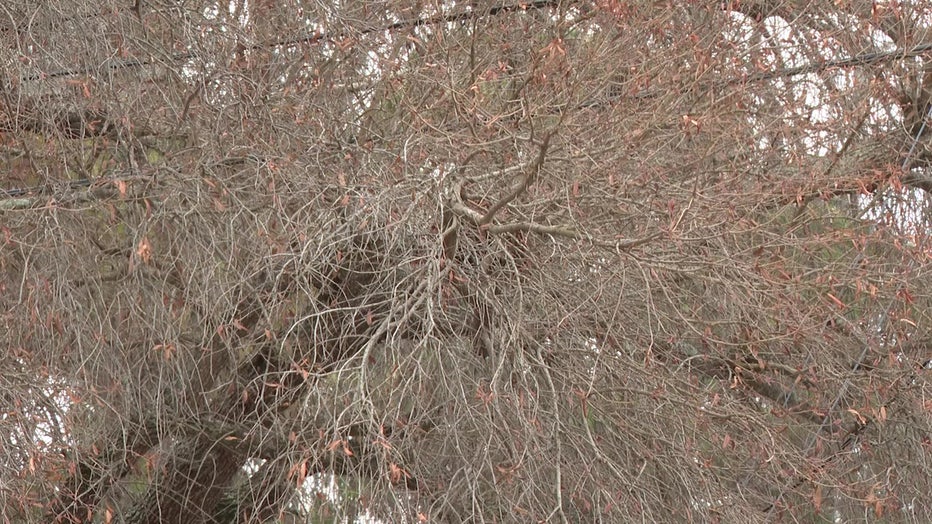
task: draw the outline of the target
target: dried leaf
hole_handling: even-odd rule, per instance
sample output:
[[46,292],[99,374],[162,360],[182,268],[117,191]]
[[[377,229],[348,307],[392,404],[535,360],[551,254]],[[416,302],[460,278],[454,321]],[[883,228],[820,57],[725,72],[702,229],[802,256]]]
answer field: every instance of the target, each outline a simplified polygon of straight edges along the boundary
[[136,253],[137,257],[144,263],[149,263],[151,259],[152,252],[150,244],[147,237],[143,237],[137,246]]

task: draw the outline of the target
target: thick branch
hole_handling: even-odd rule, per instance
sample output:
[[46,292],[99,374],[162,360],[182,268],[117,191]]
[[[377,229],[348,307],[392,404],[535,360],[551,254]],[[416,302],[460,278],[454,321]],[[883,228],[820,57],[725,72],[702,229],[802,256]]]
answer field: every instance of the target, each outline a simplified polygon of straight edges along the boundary
[[524,174],[520,182],[513,187],[509,193],[491,207],[487,213],[481,217],[478,223],[480,226],[488,224],[501,209],[526,191],[530,184],[534,182],[542,166],[548,150],[551,138],[556,131],[550,131],[544,138],[539,149],[538,155],[534,162],[529,165]]
[[[486,226],[487,230],[493,234],[499,234],[519,232],[529,232],[591,242],[595,246],[613,250],[617,253],[629,250],[647,243],[660,237],[662,233],[656,233],[639,238],[606,241],[595,239],[576,230],[569,226],[539,224],[534,222],[524,221],[514,223]],[[468,206],[462,202],[458,191],[454,191],[454,199],[450,204],[451,209],[459,216],[477,225],[482,226],[483,215],[478,211]],[[451,226],[444,234],[445,240],[455,234],[455,227]]]

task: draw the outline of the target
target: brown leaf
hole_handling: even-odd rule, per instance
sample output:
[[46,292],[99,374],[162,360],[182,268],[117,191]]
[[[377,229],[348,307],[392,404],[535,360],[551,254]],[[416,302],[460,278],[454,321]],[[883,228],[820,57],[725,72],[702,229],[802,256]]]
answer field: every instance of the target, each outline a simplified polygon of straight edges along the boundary
[[151,246],[147,238],[148,237],[143,237],[137,246],[136,253],[139,259],[143,261],[143,263],[150,263],[152,253]]

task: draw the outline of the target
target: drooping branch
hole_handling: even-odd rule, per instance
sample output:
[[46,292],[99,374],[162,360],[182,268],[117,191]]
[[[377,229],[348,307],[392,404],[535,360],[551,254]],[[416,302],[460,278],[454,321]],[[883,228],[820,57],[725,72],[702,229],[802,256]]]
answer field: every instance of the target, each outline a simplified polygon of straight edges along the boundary
[[70,522],[94,515],[98,505],[106,494],[108,486],[129,474],[134,461],[157,444],[157,427],[155,419],[148,419],[140,422],[126,421],[121,427],[110,432],[102,439],[88,448],[99,451],[99,455],[85,456],[76,456],[69,450],[62,451],[66,460],[71,461],[67,468],[70,473],[61,484],[62,488],[46,512],[46,522]]

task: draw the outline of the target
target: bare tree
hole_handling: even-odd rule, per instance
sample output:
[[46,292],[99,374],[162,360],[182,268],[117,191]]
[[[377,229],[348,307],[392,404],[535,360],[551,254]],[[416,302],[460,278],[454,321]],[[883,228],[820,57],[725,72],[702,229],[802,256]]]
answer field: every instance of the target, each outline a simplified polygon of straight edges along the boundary
[[930,520],[929,323],[930,122],[930,2],[691,2],[601,1],[447,2],[161,1],[111,2],[10,0],[0,6],[3,84],[0,93],[0,309],[3,313],[0,418],[0,514],[5,522],[296,522],[709,521]]

